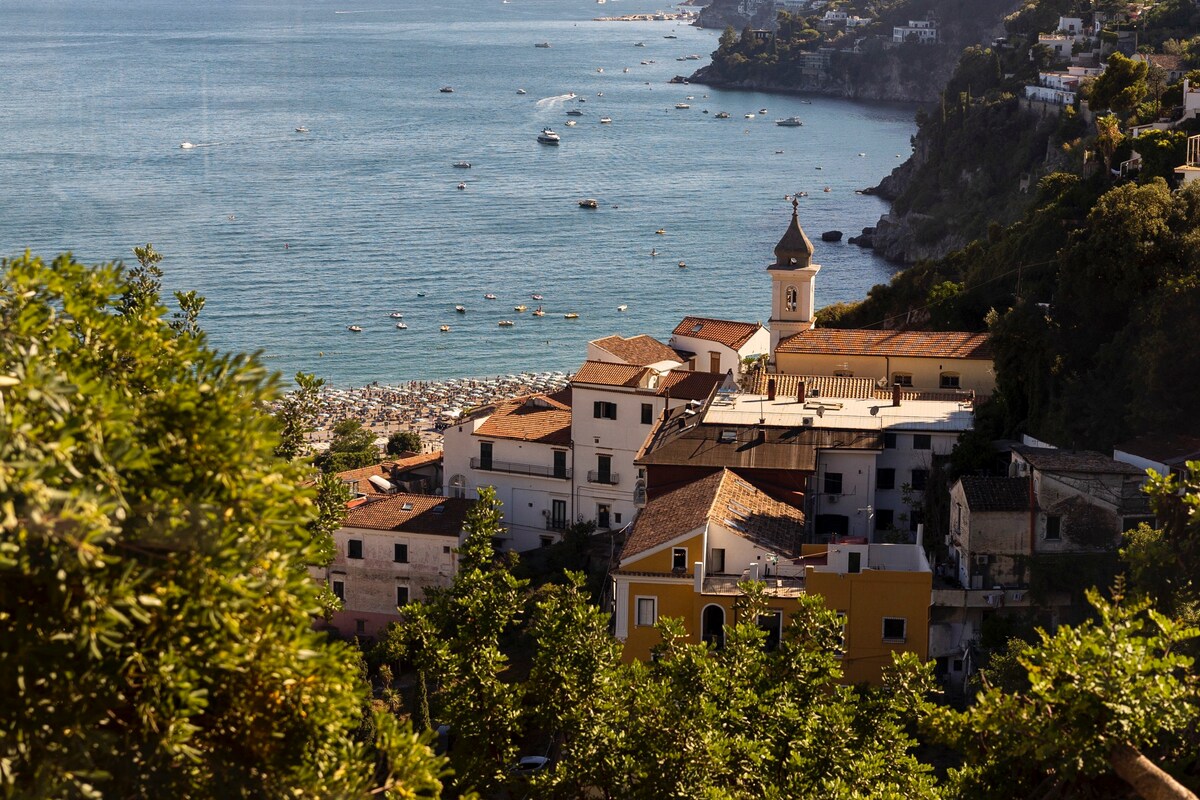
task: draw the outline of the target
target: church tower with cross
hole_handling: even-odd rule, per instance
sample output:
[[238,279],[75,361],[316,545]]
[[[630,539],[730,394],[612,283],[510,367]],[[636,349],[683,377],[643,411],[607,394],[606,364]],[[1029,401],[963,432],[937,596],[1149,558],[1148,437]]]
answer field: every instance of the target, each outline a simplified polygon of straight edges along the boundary
[[821,267],[812,263],[813,246],[798,222],[798,199],[792,198],[793,211],[789,226],[774,250],[776,261],[767,267],[772,283],[771,315],[769,323],[771,338],[770,348],[772,359],[779,343],[795,334],[813,327],[815,310],[815,294],[814,279]]

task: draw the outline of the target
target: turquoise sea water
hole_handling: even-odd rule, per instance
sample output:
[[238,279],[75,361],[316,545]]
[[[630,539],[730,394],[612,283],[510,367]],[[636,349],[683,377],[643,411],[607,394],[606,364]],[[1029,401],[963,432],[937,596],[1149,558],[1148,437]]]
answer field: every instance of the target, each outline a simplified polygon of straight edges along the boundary
[[[149,241],[163,254],[167,289],[196,289],[208,298],[202,321],[214,344],[224,349],[259,350],[280,372],[313,371],[339,385],[575,368],[591,337],[646,332],[664,339],[685,313],[764,321],[769,315],[766,266],[791,210],[783,195],[804,190],[800,218],[818,250],[818,304],[859,298],[894,269],[866,250],[818,241],[819,232],[836,227],[851,236],[886,210],[882,201],[853,191],[874,184],[909,154],[913,107],[713,90],[665,83],[706,63],[719,34],[669,22],[592,22],[591,17],[669,9],[645,0],[365,0],[166,3],[159,0],[30,0],[0,4],[0,255],[30,250],[46,256],[68,249],[87,262],[132,258],[131,247]],[[549,125],[562,135],[558,148],[537,144],[535,134]],[[543,319],[512,310],[542,293]],[[801,128],[776,127],[774,119],[796,115],[805,121]],[[584,111],[574,128],[565,126],[569,107]],[[396,330],[391,311],[401,311],[409,330]],[[585,196],[600,201],[594,212],[577,207]]]

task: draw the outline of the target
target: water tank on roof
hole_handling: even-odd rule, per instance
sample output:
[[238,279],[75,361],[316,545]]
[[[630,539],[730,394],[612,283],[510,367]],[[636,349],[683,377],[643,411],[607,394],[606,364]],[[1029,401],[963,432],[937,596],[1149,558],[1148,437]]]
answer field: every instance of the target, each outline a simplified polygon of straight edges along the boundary
[[392,493],[396,491],[396,487],[387,480],[380,476],[371,475],[368,480],[375,488],[385,493]]

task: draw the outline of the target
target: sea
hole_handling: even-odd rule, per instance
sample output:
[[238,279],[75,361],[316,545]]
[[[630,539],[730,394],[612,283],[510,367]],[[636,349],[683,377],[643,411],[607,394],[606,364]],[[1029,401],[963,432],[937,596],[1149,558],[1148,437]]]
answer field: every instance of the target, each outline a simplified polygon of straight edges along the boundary
[[[819,240],[831,228],[852,236],[887,212],[883,200],[856,191],[876,184],[911,152],[914,106],[668,84],[707,63],[720,33],[670,21],[593,21],[597,17],[676,10],[653,0],[211,0],[178,4],[161,0],[3,0],[0,14],[0,255],[72,253],[86,263],[133,259],[132,247],[150,242],[163,256],[164,290],[196,290],[208,299],[201,320],[213,346],[226,351],[255,351],[284,376],[311,371],[336,387],[577,368],[591,338],[647,333],[664,340],[685,314],[765,322],[770,314],[767,263],[791,216],[789,195],[798,194],[800,220],[816,248],[818,305],[859,299],[896,269],[866,249]],[[546,126],[561,134],[559,146],[539,144],[535,137]],[[801,117],[803,127],[777,127],[776,118]]]

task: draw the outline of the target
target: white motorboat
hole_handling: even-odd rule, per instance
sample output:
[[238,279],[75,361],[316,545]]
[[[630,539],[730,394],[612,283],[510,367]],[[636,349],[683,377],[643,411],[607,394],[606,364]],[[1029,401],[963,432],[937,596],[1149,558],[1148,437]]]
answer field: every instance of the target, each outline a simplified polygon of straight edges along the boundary
[[192,149],[196,146],[192,143],[187,141],[183,141],[180,146],[181,149]]
[[577,202],[580,208],[589,209],[598,209],[598,201],[594,199],[589,198],[587,199],[583,199]]
[[577,124],[575,120],[567,120],[565,124],[569,127],[575,127]]
[[450,326],[446,325],[441,325],[439,329],[442,332],[448,332],[451,330]]
[[403,317],[403,313],[399,312],[392,312],[389,316],[394,319],[402,319]]
[[746,119],[753,119],[757,116],[753,113],[748,113],[744,115],[745,120]]
[[675,104],[675,109],[689,109],[690,105],[688,103],[680,102]]
[[799,117],[792,116],[788,118],[776,120],[775,123],[777,126],[788,127],[798,127],[803,125],[803,123]]
[[569,312],[563,315],[565,319],[579,319],[579,313]]
[[560,136],[550,128],[545,128],[537,135],[537,141],[544,144],[557,145],[560,143]]
[[460,314],[465,314],[466,310],[464,306],[460,305],[456,305],[455,307],[455,311]]
[[527,93],[526,89],[520,88],[515,92],[519,95],[526,95]]
[[396,324],[396,328],[402,330],[406,330],[408,327],[406,323],[402,322],[399,322]]
[[512,327],[516,324],[511,320],[502,320],[498,322],[498,327]]
[[309,129],[305,126],[302,125],[295,128],[295,132],[300,133],[308,133]]
[[569,116],[582,116],[583,112],[578,109],[570,109],[565,113]]
[[442,93],[453,93],[454,89],[449,86],[442,86],[439,91]]
[[484,295],[484,299],[489,300],[496,300],[497,296],[492,293],[488,293]]
[[612,124],[612,118],[605,116],[600,118],[599,122],[602,124]]
[[537,48],[547,49],[551,47],[551,44],[548,42],[540,42],[533,45]]
[[470,162],[466,161],[459,161],[453,163],[453,167],[458,168],[468,169],[472,166]]
[[617,307],[617,311],[622,312],[626,311],[628,309],[628,305],[626,304],[622,304],[618,306]]
[[348,326],[348,331],[357,333],[363,330],[360,326],[353,325]]

